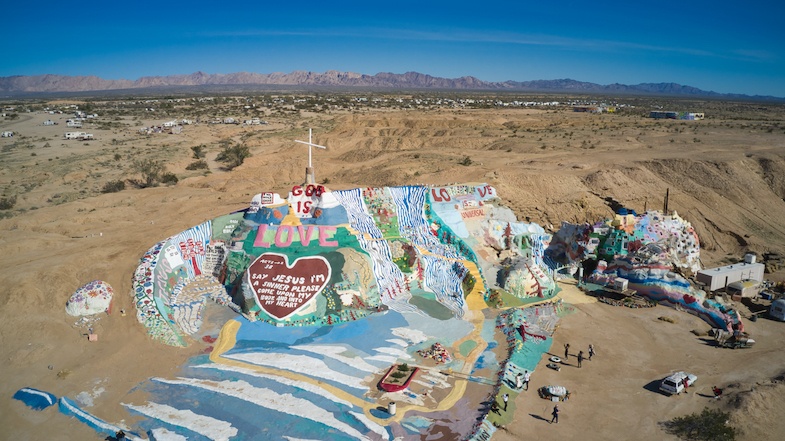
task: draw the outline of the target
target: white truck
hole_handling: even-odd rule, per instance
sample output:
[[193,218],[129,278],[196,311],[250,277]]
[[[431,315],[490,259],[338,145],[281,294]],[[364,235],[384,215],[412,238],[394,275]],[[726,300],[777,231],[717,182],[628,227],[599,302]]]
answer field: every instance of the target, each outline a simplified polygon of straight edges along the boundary
[[[677,372],[662,380],[659,389],[663,392],[670,395],[679,394],[685,390],[685,388],[693,385],[697,379],[697,376],[683,372]],[[685,379],[686,381],[686,387],[685,384]]]

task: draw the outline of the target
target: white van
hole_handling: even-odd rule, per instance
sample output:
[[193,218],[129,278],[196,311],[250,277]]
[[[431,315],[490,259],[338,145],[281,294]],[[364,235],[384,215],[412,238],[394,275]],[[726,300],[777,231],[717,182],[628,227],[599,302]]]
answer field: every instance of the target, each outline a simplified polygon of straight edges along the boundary
[[683,372],[677,372],[662,380],[659,390],[670,395],[676,394],[677,395],[684,391],[685,388],[684,383],[685,378],[686,378],[688,386],[692,386],[697,379],[697,376]]

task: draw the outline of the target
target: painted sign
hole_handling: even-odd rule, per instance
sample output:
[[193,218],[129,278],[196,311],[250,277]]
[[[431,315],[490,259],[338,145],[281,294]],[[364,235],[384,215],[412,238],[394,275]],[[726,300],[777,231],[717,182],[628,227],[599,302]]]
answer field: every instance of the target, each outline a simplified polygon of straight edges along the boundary
[[259,307],[269,315],[279,320],[286,319],[311,302],[322,290],[331,278],[331,268],[326,259],[321,256],[302,257],[295,260],[290,267],[287,256],[276,253],[265,253],[258,257],[249,267],[247,271],[248,282],[254,293],[254,297]]
[[257,235],[252,246],[257,247],[268,248],[272,245],[265,240],[265,234],[269,228],[275,230],[274,243],[276,247],[283,248],[288,247],[297,239],[302,246],[308,246],[313,237],[317,236],[319,246],[324,247],[336,247],[339,245],[337,241],[327,240],[335,234],[337,227],[324,225],[292,226],[288,225],[270,226],[261,223],[257,229]]
[[299,218],[309,218],[313,217],[313,213],[321,203],[322,195],[325,191],[325,188],[321,185],[308,184],[307,186],[294,186],[291,191],[288,200],[291,205],[295,215]]
[[476,208],[474,209],[464,210],[460,212],[462,219],[468,219],[481,217],[485,218],[485,210],[482,208]]

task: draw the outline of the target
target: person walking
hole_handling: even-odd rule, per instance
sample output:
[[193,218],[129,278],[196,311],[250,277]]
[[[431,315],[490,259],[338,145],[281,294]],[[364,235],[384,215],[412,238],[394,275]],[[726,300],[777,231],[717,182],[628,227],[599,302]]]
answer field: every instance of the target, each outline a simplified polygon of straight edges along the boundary
[[582,366],[582,362],[584,358],[583,353],[582,351],[579,351],[577,358],[578,363],[578,367],[581,368]]
[[507,411],[509,395],[506,392],[502,397],[504,405],[504,409],[505,413]]
[[590,362],[595,352],[592,344],[590,344],[588,348],[588,359]]
[[501,415],[499,411],[499,407],[498,402],[494,400],[491,406],[491,408],[490,410],[498,415]]
[[527,389],[528,391],[530,378],[531,375],[528,370],[526,370],[524,371],[523,380],[523,385],[526,391]]
[[559,412],[560,412],[558,405],[555,405],[552,411],[552,418],[550,422],[551,423],[558,423]]
[[569,354],[569,350],[570,346],[568,342],[567,344],[564,345],[565,351],[565,362],[568,358]]
[[516,387],[519,391],[520,390],[523,388],[523,381],[522,377],[523,377],[521,373],[518,373],[515,378],[516,382]]

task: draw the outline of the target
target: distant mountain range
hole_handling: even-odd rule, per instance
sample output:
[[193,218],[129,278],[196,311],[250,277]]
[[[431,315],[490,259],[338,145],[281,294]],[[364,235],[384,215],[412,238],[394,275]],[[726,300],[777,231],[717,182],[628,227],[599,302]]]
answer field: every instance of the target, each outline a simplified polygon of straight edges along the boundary
[[349,72],[329,71],[322,73],[303,71],[264,74],[243,72],[226,74],[208,74],[200,71],[189,75],[178,75],[143,77],[136,80],[108,80],[93,76],[81,76],[45,75],[0,77],[0,94],[11,96],[54,93],[68,93],[155,89],[178,87],[225,86],[243,87],[264,86],[279,86],[308,88],[347,87],[370,89],[422,89],[468,91],[501,91],[522,92],[648,95],[767,100],[785,100],[777,97],[739,94],[724,94],[673,83],[645,83],[634,85],[615,84],[605,85],[568,79],[523,81],[487,82],[471,76],[456,78],[442,78],[416,72],[408,72],[403,74],[383,73],[372,75]]

